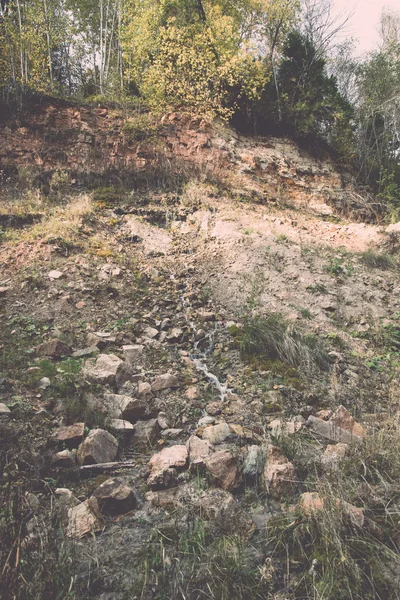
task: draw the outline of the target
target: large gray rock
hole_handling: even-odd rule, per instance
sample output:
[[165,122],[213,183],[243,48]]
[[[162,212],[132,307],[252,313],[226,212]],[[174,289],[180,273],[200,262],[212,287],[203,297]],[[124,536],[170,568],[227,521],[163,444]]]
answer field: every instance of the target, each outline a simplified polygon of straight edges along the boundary
[[103,513],[113,515],[126,513],[135,508],[137,503],[133,488],[129,484],[126,480],[120,477],[114,477],[107,480],[103,483],[94,491],[93,495],[98,501],[100,508]]
[[91,431],[85,440],[79,446],[77,455],[79,464],[82,465],[86,465],[112,462],[116,457],[118,450],[118,443],[115,437],[107,431],[100,429],[96,429]]
[[123,371],[124,362],[118,357],[113,354],[102,354],[96,359],[90,359],[86,361],[83,371],[83,375],[90,381],[98,384],[115,386],[119,377],[118,377]]

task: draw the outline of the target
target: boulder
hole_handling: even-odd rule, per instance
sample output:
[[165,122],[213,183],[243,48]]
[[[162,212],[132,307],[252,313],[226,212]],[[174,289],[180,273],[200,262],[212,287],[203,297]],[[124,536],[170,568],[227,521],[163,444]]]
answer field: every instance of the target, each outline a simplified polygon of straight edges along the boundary
[[36,352],[37,356],[43,357],[47,357],[57,359],[61,358],[63,356],[70,356],[72,353],[72,349],[70,345],[58,339],[54,339],[43,342],[36,348]]
[[208,440],[211,444],[218,444],[224,442],[231,434],[231,430],[228,424],[224,422],[225,423],[220,423],[216,425],[212,425],[205,428],[202,435],[203,440]]
[[267,456],[263,474],[266,490],[269,494],[277,496],[289,496],[293,494],[295,483],[295,472],[293,464],[283,454],[279,448],[270,444],[267,448]]
[[90,359],[86,361],[83,371],[84,376],[90,381],[97,384],[115,386],[117,383],[118,374],[122,372],[124,363],[122,360],[113,354],[100,354],[97,359]]
[[202,518],[209,521],[213,521],[218,528],[224,533],[229,534],[240,535],[244,537],[249,537],[255,530],[255,526],[250,516],[242,510],[230,492],[218,489],[214,489],[207,492],[205,496],[200,501],[200,513]]
[[188,453],[185,445],[177,445],[165,448],[160,452],[152,456],[149,462],[149,466],[152,471],[161,470],[171,467],[182,469],[186,467],[188,459]]
[[77,448],[82,441],[83,440],[85,424],[82,422],[67,426],[63,426],[57,429],[53,435],[53,439],[58,443],[65,444],[69,448]]
[[132,510],[136,507],[137,503],[133,488],[128,484],[126,480],[120,477],[114,477],[107,480],[103,483],[93,492],[93,496],[97,499],[100,508],[103,513],[111,515],[123,514]]
[[171,388],[175,388],[179,386],[179,381],[177,376],[169,373],[168,373],[157,376],[151,384],[151,392],[155,392]]
[[82,465],[87,465],[111,462],[115,460],[118,450],[118,443],[114,436],[105,430],[100,429],[96,429],[91,431],[85,440],[79,446],[77,455],[79,464]]
[[210,455],[205,461],[208,473],[213,483],[225,490],[231,491],[239,486],[241,482],[241,477],[237,458],[232,453],[227,450],[220,450]]
[[104,524],[96,497],[91,497],[83,503],[68,509],[68,523],[66,531],[66,536],[75,539],[79,539],[90,533],[92,533],[103,530]]

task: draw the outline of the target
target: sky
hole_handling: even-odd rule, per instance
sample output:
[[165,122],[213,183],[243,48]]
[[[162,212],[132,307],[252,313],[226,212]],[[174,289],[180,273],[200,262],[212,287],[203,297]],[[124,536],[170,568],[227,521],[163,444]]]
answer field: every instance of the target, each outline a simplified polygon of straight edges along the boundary
[[388,8],[400,13],[400,0],[333,0],[333,8],[336,15],[353,13],[346,27],[345,32],[341,34],[341,37],[353,37],[358,39],[357,49],[356,53],[360,54],[367,52],[376,48],[379,40],[378,29],[380,16],[383,8]]

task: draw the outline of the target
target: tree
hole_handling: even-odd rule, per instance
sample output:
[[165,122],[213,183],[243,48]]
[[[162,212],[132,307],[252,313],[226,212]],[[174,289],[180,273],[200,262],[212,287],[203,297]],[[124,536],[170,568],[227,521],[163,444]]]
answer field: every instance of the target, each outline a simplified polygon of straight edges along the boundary
[[351,105],[339,92],[335,78],[326,74],[326,63],[324,59],[319,57],[315,48],[309,39],[299,32],[294,32],[289,34],[284,51],[284,59],[281,64],[278,74],[280,87],[282,92],[282,124],[285,130],[297,137],[325,141],[334,149],[341,154],[346,154],[350,151],[352,132],[351,121],[353,113]]

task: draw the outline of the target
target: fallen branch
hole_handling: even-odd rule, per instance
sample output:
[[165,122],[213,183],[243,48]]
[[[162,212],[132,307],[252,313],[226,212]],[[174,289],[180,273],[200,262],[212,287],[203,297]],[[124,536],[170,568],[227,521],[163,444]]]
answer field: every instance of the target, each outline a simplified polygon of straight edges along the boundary
[[134,462],[110,462],[108,463],[103,463],[87,465],[80,466],[79,469],[82,472],[96,471],[100,472],[104,472],[119,469],[134,468],[137,464]]

